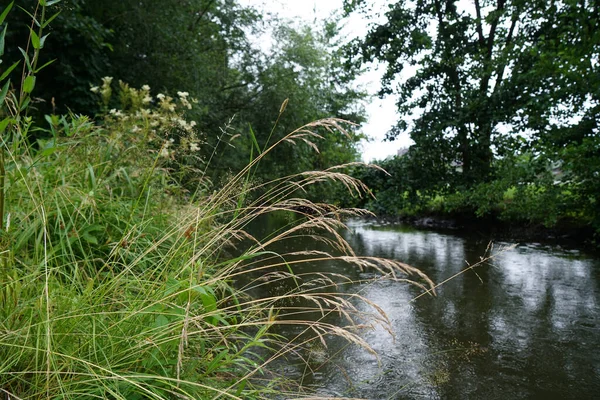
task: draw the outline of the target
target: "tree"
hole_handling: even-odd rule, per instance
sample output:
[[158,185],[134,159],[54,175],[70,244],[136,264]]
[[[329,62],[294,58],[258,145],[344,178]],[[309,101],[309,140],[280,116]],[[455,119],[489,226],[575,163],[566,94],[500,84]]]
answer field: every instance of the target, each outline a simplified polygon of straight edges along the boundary
[[[600,27],[597,2],[568,0],[559,1],[489,0],[474,0],[468,3],[451,0],[400,0],[390,5],[386,14],[388,21],[374,27],[365,38],[354,43],[351,54],[354,63],[378,60],[387,63],[381,94],[396,92],[399,96],[398,106],[401,114],[421,112],[410,129],[410,134],[415,143],[414,158],[433,179],[446,185],[456,177],[464,184],[493,179],[493,157],[517,151],[523,143],[532,146],[556,140],[555,135],[568,142],[597,133],[597,115],[600,91],[598,64]],[[417,65],[417,72],[394,86],[395,81],[407,65]],[[346,0],[346,11],[366,8],[367,2],[363,0]],[[390,140],[410,127],[401,120],[389,134]],[[584,117],[568,121],[564,118],[570,114]]]
[[[364,121],[364,112],[360,102],[367,94],[351,87],[352,73],[345,73],[341,59],[341,52],[335,41],[337,37],[337,25],[329,24],[321,30],[305,26],[294,28],[282,23],[275,23],[274,46],[271,54],[257,65],[258,72],[248,97],[250,101],[241,108],[236,119],[242,123],[237,127],[244,135],[232,142],[237,149],[229,149],[219,160],[219,168],[236,170],[235,163],[246,162],[254,144],[247,133],[251,128],[261,149],[272,144],[295,129],[319,119],[333,117],[358,124]],[[363,137],[356,126],[347,125],[346,133],[315,128],[323,139],[313,140],[319,151],[301,140],[294,143],[285,143],[274,150],[260,167],[255,176],[268,180],[312,169],[320,170],[336,165],[358,161],[360,157],[357,147],[358,143]],[[288,104],[280,115],[283,102]],[[322,192],[317,197],[326,195]]]
[[[199,110],[204,110],[201,121],[207,125],[224,123],[233,113],[228,106],[250,79],[253,51],[245,32],[260,23],[260,16],[250,8],[242,7],[234,0],[170,0],[159,2],[144,0],[109,0],[100,2],[81,0],[68,0],[51,7],[51,11],[59,13],[51,26],[52,32],[46,43],[46,52],[58,60],[39,77],[38,96],[47,103],[37,105],[48,112],[51,101],[62,112],[69,108],[77,112],[89,113],[94,110],[95,97],[89,90],[91,85],[98,85],[102,76],[113,76],[136,87],[149,83],[153,90],[173,93],[179,90],[187,90],[200,100]],[[9,32],[6,38],[24,48],[28,33],[29,14],[37,7],[38,0],[20,0],[19,5],[23,11],[9,15],[11,26],[20,27]],[[13,46],[12,52],[7,54],[7,60],[17,59],[21,56],[17,46]]]
[[[210,160],[208,173],[215,183],[246,166],[252,150],[256,156],[255,144],[249,133],[250,125],[261,148],[303,125],[320,118],[335,117],[361,123],[363,118],[360,102],[365,96],[361,91],[352,89],[349,83],[354,74],[343,71],[339,48],[336,44],[337,27],[330,23],[322,29],[305,27],[294,29],[286,27],[286,22],[275,20],[264,21],[260,14],[252,8],[242,6],[237,0],[166,0],[159,3],[147,0],[108,0],[101,2],[66,0],[51,7],[52,13],[57,12],[53,30],[46,43],[45,53],[58,60],[39,75],[36,91],[39,116],[68,110],[93,116],[98,110],[98,97],[89,90],[107,76],[114,77],[112,88],[117,89],[119,79],[136,89],[148,84],[149,102],[156,101],[158,92],[178,98],[177,92],[188,92],[188,98],[198,102],[185,117],[194,121],[203,139],[192,169],[205,171]],[[323,130],[318,153],[303,143],[282,145],[263,162],[254,176],[267,180],[307,169],[323,169],[339,163],[355,161],[359,158],[356,145],[362,137],[354,127],[349,127],[348,135]],[[11,25],[21,28],[10,32],[7,39],[16,42],[7,58],[8,63],[21,57],[18,46],[25,47],[29,29],[25,22],[38,5],[38,0],[21,0],[21,11],[11,14]],[[273,28],[276,36],[274,49],[269,54],[253,44],[250,36],[268,25]],[[279,111],[285,99],[289,99],[289,105],[279,119]],[[118,107],[115,95],[111,104],[107,108]]]

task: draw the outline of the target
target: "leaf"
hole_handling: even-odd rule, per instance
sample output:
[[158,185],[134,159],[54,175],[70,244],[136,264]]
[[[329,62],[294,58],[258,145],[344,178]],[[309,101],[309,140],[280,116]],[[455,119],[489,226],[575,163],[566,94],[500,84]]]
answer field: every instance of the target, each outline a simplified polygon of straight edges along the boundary
[[31,99],[28,95],[23,102],[20,107],[20,111],[23,111],[29,104],[31,100]]
[[221,362],[229,353],[228,349],[224,349],[226,350],[223,350],[216,356],[214,358],[208,366],[206,367],[207,373],[211,373],[215,370],[222,366],[224,364],[228,364],[225,362]]
[[168,325],[169,324],[169,320],[166,316],[162,315],[158,315],[155,321],[154,326],[156,328],[162,328]]
[[5,100],[6,95],[7,95],[10,82],[10,80],[8,80],[0,92],[0,106],[2,106]]
[[35,24],[36,26],[40,27],[40,24],[35,17],[35,16],[28,11],[24,8],[20,6],[18,6],[21,11],[25,12],[29,17]]
[[261,152],[257,139],[251,125],[249,125],[249,130],[252,141],[255,146],[257,151],[260,156]]
[[177,280],[171,277],[169,277],[166,283],[166,288],[164,294],[164,296],[169,296],[174,293],[178,291],[180,288],[180,282]]
[[46,6],[51,6],[58,3],[63,0],[49,0],[51,1],[46,1]]
[[6,17],[10,11],[14,3],[14,1],[10,3],[0,15],[0,25],[3,23]]
[[33,90],[35,86],[36,78],[34,75],[30,75],[28,76],[27,76],[23,84],[23,85],[22,89],[24,93],[31,93]]
[[34,48],[35,49],[40,49],[40,39],[38,35],[36,34],[34,30],[30,28],[31,41]]
[[195,286],[194,290],[199,293],[202,302],[206,311],[209,312],[215,311],[217,308],[216,303],[216,299],[214,293],[210,287]]
[[20,62],[20,60],[16,62],[3,73],[0,77],[0,81],[4,80],[18,65]]
[[35,70],[34,73],[38,73],[40,71],[44,68],[51,64],[55,61],[57,60],[55,59],[53,59],[47,62],[43,65]]
[[84,232],[81,236],[86,242],[97,245],[99,243],[97,238],[95,236],[91,235],[87,232]]
[[57,148],[58,147],[49,147],[47,148],[46,148],[39,154],[43,157],[47,157],[51,155],[56,152]]
[[48,26],[60,13],[61,12],[58,12],[56,13],[45,21],[42,25],[42,29]]
[[44,44],[47,38],[50,34],[49,32],[48,34],[47,34],[40,38],[40,49],[44,47]]
[[0,133],[3,133],[6,129],[6,128],[11,121],[11,119],[10,117],[6,117],[4,120],[0,121]]
[[5,43],[5,33],[6,35],[8,25],[7,24],[4,28],[4,29],[0,35],[0,57],[2,57],[4,53]]
[[24,58],[29,71],[32,71],[32,68],[28,54],[20,47],[19,48],[19,49],[22,54]]

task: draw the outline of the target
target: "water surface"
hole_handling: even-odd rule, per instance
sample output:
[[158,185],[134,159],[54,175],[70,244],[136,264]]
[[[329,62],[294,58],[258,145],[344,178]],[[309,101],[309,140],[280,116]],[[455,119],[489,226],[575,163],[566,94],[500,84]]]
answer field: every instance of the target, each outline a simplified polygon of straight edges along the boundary
[[[331,343],[326,351],[333,362],[309,372],[299,364],[286,366],[286,374],[296,375],[306,384],[312,385],[321,395],[373,399],[600,399],[600,290],[598,286],[600,262],[577,251],[526,243],[497,256],[493,261],[458,276],[439,288],[437,297],[426,296],[411,302],[422,290],[407,284],[386,281],[367,284],[340,286],[339,290],[357,292],[381,306],[390,319],[396,337],[379,328],[361,334],[380,355],[379,360],[360,347],[337,342]],[[432,231],[423,231],[396,225],[382,225],[353,220],[344,235],[358,254],[396,259],[422,269],[437,284],[480,260],[489,244],[487,240]],[[362,273],[353,267],[333,263],[316,266],[360,278]],[[288,245],[306,250],[314,245],[299,239]],[[494,243],[496,249],[509,243]],[[291,327],[288,336],[294,333]]]

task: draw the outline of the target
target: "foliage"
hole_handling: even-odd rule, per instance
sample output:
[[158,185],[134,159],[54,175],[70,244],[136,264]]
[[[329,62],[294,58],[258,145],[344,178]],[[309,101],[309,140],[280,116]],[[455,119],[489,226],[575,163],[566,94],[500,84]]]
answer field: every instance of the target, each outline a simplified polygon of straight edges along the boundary
[[[363,111],[358,102],[365,97],[364,93],[350,88],[341,81],[345,75],[341,64],[339,51],[331,51],[335,46],[333,39],[337,28],[330,24],[329,31],[321,32],[308,26],[297,29],[281,26],[274,33],[274,46],[270,60],[264,64],[256,79],[255,101],[239,112],[238,119],[249,125],[239,127],[241,132],[251,130],[256,143],[245,134],[229,142],[242,154],[265,149],[296,127],[321,118],[332,117],[359,123],[364,121]],[[316,132],[321,136],[314,142],[319,146],[299,146],[300,142],[288,142],[273,151],[255,173],[256,178],[270,180],[277,176],[291,175],[307,169],[321,170],[336,165],[358,161],[359,155],[356,146],[363,137],[355,126],[348,125],[343,132],[321,129]],[[243,158],[224,157],[220,155],[216,160],[215,168],[228,169],[238,167]],[[313,199],[320,197],[313,193]],[[264,115],[273,115],[272,119]]]
[[[355,62],[378,60],[385,62],[388,67],[383,82],[382,94],[394,92],[399,95],[400,114],[415,112],[419,115],[409,130],[419,156],[414,159],[433,182],[446,182],[457,174],[465,185],[494,178],[493,163],[494,155],[507,155],[519,150],[524,142],[537,143],[548,141],[550,134],[570,142],[567,130],[587,137],[597,130],[598,63],[599,47],[597,6],[591,3],[569,2],[475,1],[473,5],[433,0],[417,2],[410,6],[403,0],[392,4],[386,14],[387,22],[373,27],[366,37],[353,46],[352,55]],[[396,89],[393,81],[408,65],[419,66],[413,76],[403,78]],[[390,134],[391,139],[409,127],[402,119]],[[366,1],[349,1],[345,3],[349,9],[365,7]],[[449,167],[459,165],[461,170]]]
[[[208,0],[164,1],[159,6],[149,1],[124,1],[88,2],[81,0],[71,0],[48,7],[51,12],[60,11],[51,27],[52,33],[46,44],[48,52],[58,60],[39,76],[34,107],[39,108],[38,115],[66,112],[67,106],[74,112],[99,113],[97,98],[88,89],[104,76],[115,76],[138,88],[151,81],[153,89],[175,98],[178,88],[184,87],[197,102],[186,114],[187,119],[196,123],[202,137],[199,155],[212,163],[208,175],[217,184],[245,165],[250,151],[258,151],[251,136],[255,137],[261,150],[297,127],[320,118],[333,117],[360,123],[364,119],[360,104],[365,94],[351,87],[352,73],[344,72],[336,40],[337,28],[332,22],[322,29],[305,27],[294,29],[285,26],[285,21],[264,21],[259,13],[232,0]],[[277,149],[253,174],[257,180],[292,174],[307,169],[324,169],[334,165],[355,161],[359,158],[356,145],[362,137],[354,127],[348,127],[346,136],[320,130],[319,152],[290,144]],[[21,9],[9,15],[11,25],[10,40],[17,45],[7,50],[8,62],[19,58],[29,16],[37,7],[36,0],[21,0]],[[268,51],[256,48],[252,40],[268,24],[274,32],[274,48]],[[285,113],[278,112],[286,98],[289,102]],[[110,109],[118,106],[118,100],[113,97],[113,103],[104,106]],[[312,197],[329,195],[323,191]]]
[[[45,41],[44,28],[53,17],[46,13],[57,1],[39,0],[39,9],[30,16],[39,30],[29,32],[30,51],[23,50],[24,73],[20,83],[12,85],[6,69],[1,78],[1,166],[0,252],[0,391],[8,398],[116,399],[223,398],[240,399],[268,398],[286,389],[268,370],[272,361],[308,350],[316,340],[326,344],[326,335],[336,335],[370,349],[358,333],[360,327],[389,323],[378,307],[371,313],[362,311],[369,301],[355,294],[330,294],[327,289],[338,284],[339,274],[321,273],[316,277],[293,274],[296,265],[336,259],[379,272],[391,279],[405,281],[410,274],[430,288],[434,284],[420,272],[400,262],[355,256],[337,230],[344,227],[340,219],[362,213],[293,197],[294,193],[326,180],[337,180],[356,195],[364,193],[367,188],[354,178],[334,170],[305,172],[253,185],[252,172],[281,143],[319,138],[317,131],[342,131],[343,120],[333,118],[314,121],[274,140],[273,145],[251,156],[248,164],[219,189],[209,194],[206,178],[207,161],[200,156],[204,137],[185,115],[197,102],[188,92],[177,92],[177,97],[153,93],[149,85],[136,88],[106,76],[90,90],[101,111],[96,121],[80,114],[47,114],[38,120],[30,105],[40,67],[36,66]],[[264,238],[252,236],[247,227],[261,216],[280,211],[302,215],[302,220]],[[330,246],[328,252],[274,253],[272,244],[304,234]],[[250,295],[257,286],[282,282],[291,283],[287,292],[269,298],[255,298]],[[275,333],[274,325],[296,323],[302,332],[294,344]],[[333,312],[344,316],[349,325],[345,328],[329,325],[325,318]],[[0,27],[11,7],[12,3],[0,12]],[[0,33],[0,49],[4,49],[4,33]],[[317,310],[321,317],[310,320]],[[299,307],[306,300],[311,305]]]
[[[414,198],[409,202],[416,207],[429,203],[435,211],[480,217],[494,215],[504,219],[553,226],[562,221],[574,219],[581,226],[591,224],[598,230],[597,196],[598,132],[600,32],[598,6],[595,2],[502,0],[465,2],[427,0],[418,2],[398,1],[392,3],[385,14],[388,21],[374,25],[366,37],[349,45],[350,67],[370,61],[381,61],[387,65],[381,94],[394,93],[399,96],[398,106],[402,118],[388,136],[392,139],[407,130],[415,143],[406,159],[384,161],[385,166],[405,165],[400,175],[394,175],[376,195],[383,194],[384,210],[393,214],[407,211],[405,204],[406,193]],[[367,10],[369,1],[345,1],[346,11]],[[410,127],[405,121],[409,113],[417,117]],[[420,184],[414,184],[413,176],[419,176]]]

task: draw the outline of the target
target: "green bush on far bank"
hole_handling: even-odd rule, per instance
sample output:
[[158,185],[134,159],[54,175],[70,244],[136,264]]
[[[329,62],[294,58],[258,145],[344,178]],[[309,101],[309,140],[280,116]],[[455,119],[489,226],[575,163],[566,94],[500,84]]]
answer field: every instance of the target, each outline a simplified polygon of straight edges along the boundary
[[567,234],[572,230],[586,229],[600,232],[600,218],[595,206],[594,181],[580,175],[580,171],[571,169],[567,162],[563,161],[561,170],[557,172],[549,167],[553,164],[546,158],[541,156],[534,158],[527,154],[496,161],[494,174],[490,179],[469,184],[460,181],[460,171],[452,171],[442,179],[434,180],[418,170],[418,163],[409,156],[391,158],[375,164],[388,171],[360,169],[354,170],[354,175],[364,181],[371,189],[376,199],[368,199],[363,205],[378,215],[405,218],[434,217],[457,219],[463,222],[494,221],[523,228],[534,227],[563,230]]

